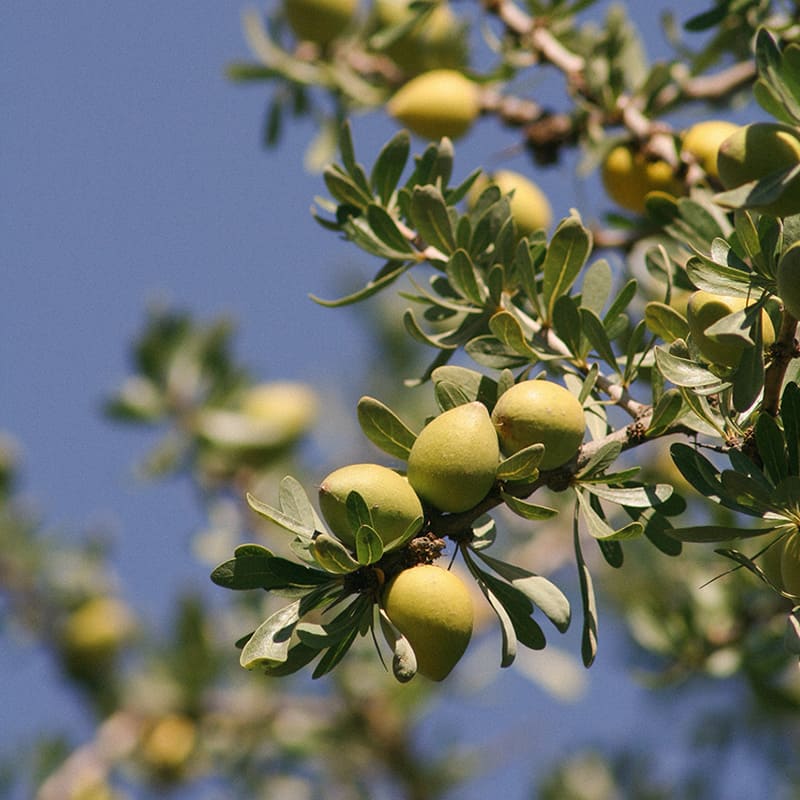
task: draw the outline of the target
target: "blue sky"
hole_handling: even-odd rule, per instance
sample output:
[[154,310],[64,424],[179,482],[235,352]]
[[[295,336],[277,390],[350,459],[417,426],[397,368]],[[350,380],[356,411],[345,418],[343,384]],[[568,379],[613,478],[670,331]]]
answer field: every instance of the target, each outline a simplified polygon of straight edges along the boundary
[[[127,345],[140,329],[148,303],[160,300],[192,311],[202,320],[227,312],[238,320],[237,353],[259,378],[300,378],[330,389],[353,375],[348,365],[369,351],[351,314],[317,307],[306,294],[337,295],[339,274],[355,268],[367,276],[376,265],[316,226],[307,212],[315,194],[325,194],[321,178],[302,171],[302,155],[313,131],[305,122],[290,128],[279,152],[266,152],[259,143],[267,88],[232,86],[222,75],[227,61],[248,57],[240,26],[241,0],[118,3],[6,1],[0,14],[0,89],[5,113],[0,132],[0,232],[3,280],[0,295],[0,427],[18,439],[23,456],[24,491],[49,525],[74,533],[93,525],[107,527],[115,534],[126,595],[146,614],[158,617],[174,587],[207,580],[207,570],[187,556],[187,543],[199,520],[190,495],[181,485],[141,487],[131,480],[130,464],[145,451],[146,436],[108,426],[98,412],[103,398],[127,374]],[[0,704],[0,753],[16,738],[29,736],[44,721],[82,725],[75,703],[60,692],[48,660],[24,642],[0,654],[0,671],[6,696]],[[591,673],[595,711],[609,708],[602,698],[612,692],[632,714],[642,699],[616,673],[623,655],[607,652],[607,660]],[[457,169],[464,175],[488,152],[498,154],[515,143],[515,136],[480,123],[475,134],[457,146]],[[395,128],[377,112],[355,120],[356,143],[372,154]],[[550,170],[538,178],[561,216],[575,203],[574,185],[563,171]],[[161,587],[150,584],[151,564],[164,560],[174,564],[175,574]],[[510,677],[499,691],[512,711],[517,686]],[[591,213],[601,213],[596,194],[583,192]],[[580,710],[563,717],[564,726],[580,725]],[[507,165],[527,169],[528,161],[521,155]],[[698,7],[684,1],[677,10]]]

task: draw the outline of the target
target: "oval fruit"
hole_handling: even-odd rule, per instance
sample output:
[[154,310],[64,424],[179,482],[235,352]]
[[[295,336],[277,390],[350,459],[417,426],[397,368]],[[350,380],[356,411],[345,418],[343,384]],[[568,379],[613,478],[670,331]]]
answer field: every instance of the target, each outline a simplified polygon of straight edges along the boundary
[[[386,47],[385,52],[406,72],[413,75],[426,71],[445,68],[458,69],[465,63],[465,49],[463,39],[463,29],[448,3],[444,0],[435,5],[430,14],[406,30]],[[409,24],[416,14],[410,7],[410,0],[377,0],[374,8],[377,25],[380,29]]]
[[673,167],[664,160],[651,160],[643,153],[630,145],[618,145],[609,152],[602,165],[601,172],[602,182],[609,197],[622,207],[639,214],[645,212],[645,199],[648,193],[654,191],[662,191],[674,195],[681,195],[684,191],[683,183],[675,175]]
[[433,565],[420,565],[400,572],[386,586],[383,597],[384,608],[389,619],[408,641],[416,655],[418,672],[435,681],[441,681],[448,675],[466,650],[472,634],[474,611],[471,596],[463,581],[453,573]]
[[541,229],[548,229],[552,221],[552,211],[548,198],[535,183],[520,173],[510,170],[499,170],[490,176],[488,180],[477,180],[467,199],[473,208],[480,195],[489,183],[496,185],[503,195],[511,195],[509,201],[511,212],[517,226],[518,234],[522,237]]
[[777,270],[777,290],[786,310],[796,319],[800,319],[800,240],[789,247],[782,256],[779,262]]
[[585,424],[583,409],[577,398],[565,388],[555,383],[543,380],[526,380],[511,387],[499,398],[492,413],[492,421],[497,431],[503,452],[509,456],[524,448],[539,442],[545,446],[545,452],[539,467],[544,470],[557,468],[571,459],[578,450],[583,440]]
[[692,125],[685,133],[682,140],[682,149],[687,153],[691,154],[709,176],[718,179],[719,175],[717,167],[717,153],[722,142],[734,133],[740,127],[732,122],[721,120],[705,120]]
[[[687,304],[687,321],[691,335],[702,357],[711,363],[727,367],[736,367],[740,361],[742,353],[746,345],[735,343],[726,343],[715,341],[705,334],[706,329],[725,316],[742,310],[747,304],[746,298],[736,297],[720,296],[701,290],[693,293]],[[762,339],[765,347],[773,343],[775,338],[774,328],[768,314],[762,308]]]
[[781,556],[781,576],[782,586],[785,592],[795,596],[800,597],[800,535],[796,532],[788,537],[785,542]]
[[171,713],[159,718],[145,735],[141,744],[141,756],[150,768],[166,777],[176,777],[186,763],[195,748],[197,740],[197,726],[191,718],[183,714]]
[[344,32],[353,17],[358,6],[357,0],[285,0],[285,10],[289,24],[296,36],[301,40],[314,42],[323,47]]
[[446,136],[454,139],[466,133],[480,113],[480,92],[478,86],[457,70],[439,69],[422,73],[405,84],[396,92],[387,105],[388,113],[419,136],[436,140]]
[[447,512],[461,512],[472,508],[486,496],[494,483],[499,459],[499,446],[497,436],[486,408],[481,402],[472,402],[448,410],[431,421],[420,433],[411,449],[408,461],[408,480],[417,494],[440,510]]
[[[732,189],[749,182],[763,178],[772,173],[788,169],[800,163],[800,131],[789,126],[777,123],[759,122],[740,127],[719,146],[717,161],[720,180],[726,189]],[[800,176],[787,186],[779,199],[758,208],[763,211],[778,216],[785,216],[800,213]]]
[[354,464],[337,469],[325,478],[319,488],[319,502],[322,515],[333,533],[346,545],[351,548],[355,546],[355,537],[348,520],[346,501],[350,492],[355,491],[363,498],[371,512],[375,528],[385,547],[404,536],[413,521],[418,520],[421,529],[423,518],[423,511],[419,498],[405,477],[386,467],[375,464]]

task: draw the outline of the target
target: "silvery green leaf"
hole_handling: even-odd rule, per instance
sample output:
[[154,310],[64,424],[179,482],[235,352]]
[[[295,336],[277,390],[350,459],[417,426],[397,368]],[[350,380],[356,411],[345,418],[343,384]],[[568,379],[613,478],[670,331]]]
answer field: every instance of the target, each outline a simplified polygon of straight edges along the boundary
[[573,215],[563,220],[558,226],[549,243],[543,265],[543,278],[542,293],[547,312],[547,319],[552,320],[554,306],[558,298],[568,292],[587,260],[592,247],[592,235],[582,224],[579,216]]
[[496,478],[501,481],[514,482],[533,482],[538,476],[539,472],[538,467],[544,455],[544,444],[536,443],[522,449],[502,461],[498,467]]
[[390,455],[406,460],[416,439],[416,434],[403,423],[395,413],[381,402],[365,395],[358,401],[357,412],[359,424],[366,437],[382,450]]
[[583,664],[587,668],[591,666],[596,656],[598,644],[598,625],[597,608],[591,575],[582,555],[580,544],[577,520],[576,514],[573,529],[573,541],[578,571],[582,602],[583,618],[581,651]]
[[588,483],[583,485],[586,490],[600,498],[619,505],[637,508],[647,508],[659,505],[664,502],[672,495],[673,489],[667,484],[658,484],[651,486],[614,487],[597,483]]
[[558,514],[558,510],[547,507],[533,504],[515,497],[505,492],[501,492],[501,496],[508,508],[522,518],[532,520],[544,520],[552,518]]
[[377,531],[371,526],[367,524],[362,524],[357,530],[355,535],[356,553],[358,562],[363,566],[377,562],[382,557],[384,550],[383,543]]
[[303,487],[294,477],[286,475],[279,484],[279,504],[281,511],[289,517],[298,521],[308,528],[317,529],[319,520],[315,511]]
[[259,626],[245,645],[240,656],[240,665],[246,669],[252,669],[258,666],[285,662],[288,655],[291,636],[300,616],[300,599],[277,611]]
[[315,537],[312,543],[311,550],[316,560],[323,569],[330,573],[340,575],[352,572],[359,568],[360,564],[354,559],[350,553],[338,540],[326,533],[321,533]]
[[663,303],[653,301],[648,303],[645,309],[645,321],[650,330],[669,344],[677,339],[686,339],[689,331],[687,322],[684,316],[671,307]]
[[251,509],[257,513],[289,531],[305,538],[311,537],[314,533],[313,521],[309,526],[309,519],[296,519],[280,510],[268,505],[257,499],[248,492],[246,495],[247,502]]

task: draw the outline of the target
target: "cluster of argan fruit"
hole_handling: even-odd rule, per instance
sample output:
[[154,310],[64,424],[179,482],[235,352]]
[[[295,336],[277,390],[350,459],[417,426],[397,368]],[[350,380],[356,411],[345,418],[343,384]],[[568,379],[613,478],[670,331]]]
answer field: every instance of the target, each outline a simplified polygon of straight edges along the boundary
[[[459,513],[471,510],[483,501],[494,487],[501,451],[506,457],[539,442],[546,448],[539,467],[544,470],[560,467],[575,456],[583,440],[585,423],[582,406],[573,394],[557,383],[545,380],[525,380],[514,385],[501,395],[490,415],[486,405],[476,401],[451,408],[431,420],[422,430],[410,450],[405,474],[377,464],[353,464],[336,469],[322,481],[319,491],[320,510],[332,533],[348,548],[355,548],[355,537],[348,518],[347,499],[351,492],[357,492],[369,508],[374,526],[387,551],[408,541],[410,526],[418,525],[412,536],[422,532],[427,509],[429,513]],[[473,614],[471,595],[459,576],[435,565],[426,564],[410,567],[391,577],[383,588],[380,602],[390,621],[407,640],[417,657],[417,671],[434,680],[444,680],[464,653],[472,634]]]

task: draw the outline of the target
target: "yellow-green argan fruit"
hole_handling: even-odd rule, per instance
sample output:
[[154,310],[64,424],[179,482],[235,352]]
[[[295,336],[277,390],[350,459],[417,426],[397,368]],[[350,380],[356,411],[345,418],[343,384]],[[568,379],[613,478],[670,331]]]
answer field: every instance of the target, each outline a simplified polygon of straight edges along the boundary
[[296,36],[301,40],[314,42],[323,47],[344,32],[354,15],[358,6],[358,0],[285,0],[285,10],[289,24]]
[[778,588],[782,588],[781,563],[783,550],[785,545],[785,540],[782,540],[773,545],[761,556],[757,562],[769,580]]
[[692,155],[708,175],[716,179],[720,176],[717,167],[717,153],[722,142],[734,133],[740,127],[734,123],[722,120],[706,120],[694,124],[684,133],[682,141],[682,150]]
[[196,723],[187,715],[176,713],[171,713],[159,718],[145,734],[141,743],[141,756],[147,766],[164,778],[177,778],[186,764],[196,745],[198,736]]
[[385,547],[401,538],[415,520],[419,520],[419,528],[422,524],[423,512],[420,500],[405,477],[384,466],[366,463],[344,466],[332,472],[324,479],[319,488],[319,502],[322,515],[333,533],[347,546],[352,548],[355,544],[354,534],[349,525],[346,506],[347,497],[353,490],[360,494],[371,512],[375,528]]
[[437,69],[420,74],[406,83],[396,92],[387,105],[388,113],[421,137],[437,140],[445,136],[454,139],[464,135],[480,114],[480,91],[477,85],[457,70]]
[[468,194],[468,203],[472,208],[489,183],[496,185],[504,195],[514,193],[510,198],[510,210],[516,224],[518,233],[522,237],[541,229],[548,229],[552,221],[552,211],[548,198],[535,183],[520,173],[510,170],[498,170],[486,180],[477,180]]
[[[777,123],[760,122],[740,127],[720,145],[717,157],[717,165],[720,179],[725,189],[732,189],[749,182],[763,178],[772,173],[788,169],[800,163],[800,131],[790,126]],[[759,207],[759,210],[778,216],[785,216],[800,213],[800,178],[795,178],[777,201]]]
[[602,164],[601,173],[602,182],[609,197],[622,207],[639,214],[644,213],[646,195],[653,191],[662,191],[672,195],[680,195],[684,193],[683,183],[676,176],[673,167],[665,161],[660,159],[652,160],[639,150],[629,145],[618,145],[609,152]]
[[[441,0],[423,20],[407,30],[384,50],[406,73],[413,75],[426,71],[445,68],[459,69],[465,63],[465,50],[461,25],[447,1]],[[416,15],[410,8],[411,0],[376,0],[374,8],[376,22],[380,29],[406,24]]]
[[[702,357],[710,363],[726,367],[736,367],[740,360],[745,346],[734,343],[725,343],[714,341],[705,334],[706,329],[725,316],[742,310],[747,304],[746,298],[736,297],[720,296],[701,290],[693,293],[687,304],[687,321],[691,335]],[[768,314],[762,309],[762,339],[765,347],[771,345],[775,338],[774,328]]]
[[786,310],[796,319],[800,319],[800,240],[789,247],[782,256],[779,262],[777,270],[777,290]]
[[414,651],[417,661],[417,672],[435,681],[440,681],[447,677],[466,650],[472,634],[474,615],[473,603],[467,588],[461,579],[451,572],[434,565],[420,565],[400,572],[386,586],[383,597],[384,608],[389,619],[408,641]]
[[539,442],[545,446],[545,452],[539,467],[544,470],[557,468],[571,459],[578,450],[583,440],[585,424],[583,409],[577,398],[561,385],[546,380],[527,380],[514,385],[500,396],[492,413],[492,421],[497,431],[503,452],[509,456],[524,448]]
[[420,433],[410,451],[407,474],[409,482],[418,495],[438,509],[447,512],[459,512],[468,510],[485,498],[494,483],[499,459],[499,446],[497,437],[486,407],[477,401],[455,407],[434,418]]

